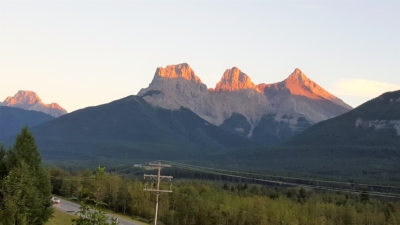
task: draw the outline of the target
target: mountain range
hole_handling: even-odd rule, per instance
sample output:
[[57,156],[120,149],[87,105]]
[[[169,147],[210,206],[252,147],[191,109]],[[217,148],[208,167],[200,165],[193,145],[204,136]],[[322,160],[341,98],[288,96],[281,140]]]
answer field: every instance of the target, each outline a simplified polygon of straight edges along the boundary
[[50,115],[54,117],[58,117],[67,113],[67,111],[61,107],[61,106],[56,103],[47,104],[43,103],[39,96],[34,92],[32,91],[26,91],[20,90],[12,97],[10,96],[6,98],[3,102],[0,102],[0,106],[6,106],[19,108],[27,110],[30,110],[42,112]]
[[206,156],[203,160],[209,163],[220,164],[244,165],[248,168],[270,170],[300,171],[306,173],[352,177],[350,179],[387,179],[395,181],[399,181],[400,160],[400,90],[392,92],[387,92],[367,102],[348,112],[334,118],[319,122],[300,133],[277,145],[264,147],[240,149],[218,152]]
[[[204,120],[189,110],[184,108],[177,110],[169,110],[150,105],[139,96],[128,96],[128,97],[95,107],[90,107],[72,112],[61,117],[31,128],[41,152],[48,157],[63,157],[84,158],[88,157],[135,158],[152,158],[156,156],[166,158],[185,158],[197,156],[207,152],[212,152],[218,149],[241,147],[253,147],[260,146],[244,137],[228,132]],[[12,137],[5,141],[12,144]]]
[[[130,96],[102,105],[84,108],[29,128],[34,134],[40,150],[45,158],[62,158],[81,159],[88,158],[153,159],[157,158],[172,159],[222,159],[265,160],[265,154],[275,148],[283,149],[280,154],[291,153],[298,155],[301,151],[294,153],[298,149],[313,149],[312,154],[304,150],[303,158],[308,154],[314,155],[323,154],[329,148],[345,149],[339,146],[378,146],[391,149],[399,147],[399,106],[400,101],[399,92],[387,93],[353,110],[344,102],[326,91],[297,69],[284,80],[273,84],[254,84],[250,77],[235,67],[225,71],[220,81],[214,88],[207,88],[195,74],[188,64],[181,64],[157,68],[153,80],[147,88],[143,89],[135,96]],[[11,145],[15,137],[1,138],[7,144]],[[0,119],[4,114],[0,112]]]
[[339,115],[349,111],[351,107],[338,98],[329,93],[297,69],[286,79],[281,82],[270,84],[254,84],[249,76],[236,67],[226,70],[214,89],[206,87],[187,63],[172,65],[165,68],[157,68],[153,80],[148,87],[139,91],[138,95],[150,104],[167,109],[174,110],[184,107],[189,109],[210,123],[224,128],[244,137],[265,145],[276,144],[300,132],[306,128],[316,123]]
[[[262,146],[279,143],[320,121],[328,119],[349,111],[351,107],[338,98],[327,92],[298,69],[281,82],[270,84],[254,84],[249,76],[236,67],[226,70],[221,79],[214,88],[207,88],[187,63],[176,65],[171,65],[164,68],[160,67],[156,70],[153,80],[148,87],[139,91],[138,96],[143,98],[149,104],[169,110],[178,110],[185,108],[191,111],[208,122],[224,130],[247,139],[252,142]],[[67,112],[56,103],[44,104],[36,93],[29,91],[20,91],[13,97],[9,97],[1,104],[24,109],[41,111],[57,117]]]

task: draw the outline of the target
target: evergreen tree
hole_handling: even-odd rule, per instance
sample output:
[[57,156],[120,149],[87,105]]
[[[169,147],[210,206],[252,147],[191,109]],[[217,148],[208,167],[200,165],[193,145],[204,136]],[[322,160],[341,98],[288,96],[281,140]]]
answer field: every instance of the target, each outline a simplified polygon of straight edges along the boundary
[[[2,190],[2,183],[4,178],[7,174],[8,173],[6,167],[6,161],[5,163],[6,157],[6,151],[3,145],[0,144],[0,207],[1,205],[4,197],[1,190]],[[0,216],[1,214],[1,207],[0,209]]]
[[[8,225],[9,224],[18,224],[41,225],[45,224],[52,215],[53,211],[51,199],[51,186],[48,173],[44,170],[41,164],[41,158],[33,136],[28,130],[26,125],[17,137],[14,146],[8,151],[0,162],[0,168],[3,162],[5,166],[5,176],[1,179],[0,195],[2,199],[0,197],[0,224]],[[2,150],[0,150],[1,155]]]
[[3,145],[0,145],[0,182],[4,177],[4,175],[5,177],[7,173],[6,166],[6,161],[5,163],[6,155],[6,151]]
[[7,152],[7,157],[6,162],[7,168],[10,172],[10,169],[18,165],[21,161],[25,161],[26,164],[33,170],[38,171],[41,166],[41,157],[34,139],[33,135],[29,131],[27,126],[23,126],[21,133],[17,135],[16,141],[12,149]]

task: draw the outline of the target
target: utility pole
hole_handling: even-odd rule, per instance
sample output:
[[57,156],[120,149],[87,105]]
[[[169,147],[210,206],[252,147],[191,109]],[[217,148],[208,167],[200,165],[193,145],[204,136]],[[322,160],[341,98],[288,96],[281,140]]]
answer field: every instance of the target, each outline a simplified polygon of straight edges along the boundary
[[172,188],[169,190],[160,190],[160,180],[164,178],[171,179],[174,177],[170,176],[161,176],[161,169],[165,167],[171,167],[171,165],[163,164],[162,164],[159,162],[158,164],[152,163],[147,164],[152,167],[157,167],[158,169],[158,174],[156,175],[148,175],[144,174],[144,179],[146,179],[146,177],[155,178],[157,179],[157,189],[153,189],[152,185],[150,189],[147,189],[147,187],[145,187],[144,191],[151,191],[156,193],[156,203],[155,216],[154,225],[157,225],[158,206],[159,199],[159,195],[163,193],[170,193],[172,192]]

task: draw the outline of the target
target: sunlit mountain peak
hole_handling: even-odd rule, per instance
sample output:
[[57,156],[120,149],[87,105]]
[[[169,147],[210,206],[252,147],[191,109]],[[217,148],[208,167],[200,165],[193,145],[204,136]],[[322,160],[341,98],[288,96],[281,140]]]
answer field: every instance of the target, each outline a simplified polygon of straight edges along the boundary
[[210,89],[217,92],[220,91],[235,91],[245,89],[253,89],[257,91],[259,91],[257,87],[251,80],[249,76],[241,71],[240,69],[236,67],[232,67],[231,69],[227,69],[224,73],[221,79],[217,84],[214,90]]
[[202,83],[202,81],[195,74],[195,73],[187,63],[183,63],[181,64],[173,65],[169,65],[164,68],[162,67],[158,67],[155,74],[155,79],[158,77],[166,78],[171,79],[176,79],[180,78],[193,81],[197,83]]
[[58,104],[53,102],[54,103],[47,104],[43,103],[41,99],[35,92],[31,91],[20,90],[12,97],[10,96],[5,99],[0,105],[2,105],[30,110],[38,111],[43,112],[52,116],[57,117],[58,117],[67,113],[68,112],[64,109]]
[[28,104],[32,105],[37,103],[41,103],[42,101],[38,95],[34,92],[33,91],[29,91],[19,90],[12,98],[11,96],[7,97],[4,101],[4,104],[7,106],[19,105]]

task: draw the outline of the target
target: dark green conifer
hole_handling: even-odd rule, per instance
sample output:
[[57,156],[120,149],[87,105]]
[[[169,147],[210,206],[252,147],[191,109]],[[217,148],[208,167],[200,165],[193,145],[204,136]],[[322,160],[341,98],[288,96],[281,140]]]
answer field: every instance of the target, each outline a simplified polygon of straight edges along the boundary
[[0,162],[0,168],[3,162],[5,166],[4,176],[0,183],[0,195],[3,199],[0,199],[0,224],[8,225],[9,224],[17,224],[42,225],[46,223],[52,215],[53,211],[51,199],[51,186],[48,173],[44,170],[41,164],[41,158],[33,136],[29,131],[26,125],[17,137],[14,146],[8,151]]

